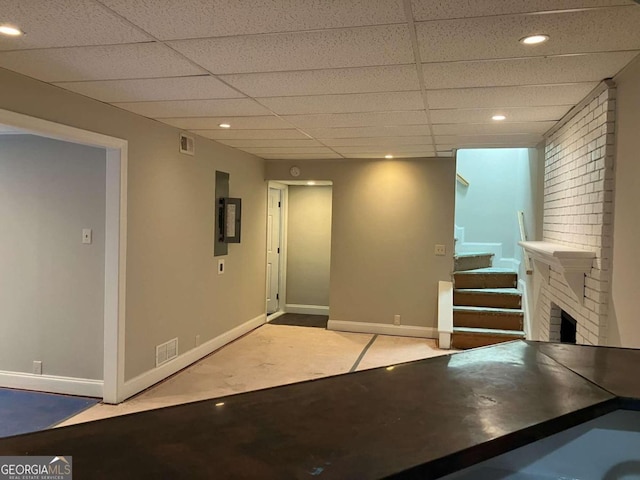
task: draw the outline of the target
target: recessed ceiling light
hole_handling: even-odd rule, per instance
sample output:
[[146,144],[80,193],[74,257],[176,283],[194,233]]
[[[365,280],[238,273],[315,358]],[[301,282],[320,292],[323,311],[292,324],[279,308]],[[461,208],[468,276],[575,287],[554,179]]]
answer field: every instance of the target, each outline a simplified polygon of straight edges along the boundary
[[223,123],[219,124],[219,127],[222,128],[230,128],[231,126],[230,124],[226,123]]
[[19,28],[8,25],[3,25],[1,26],[0,27],[0,33],[5,35],[12,36],[19,36],[24,34],[24,32],[19,29]]
[[315,181],[309,181],[308,180],[307,185],[312,186],[316,184]]
[[537,34],[535,35],[528,36],[520,39],[520,42],[527,45],[531,45],[538,44],[546,42],[550,38],[548,35],[544,34]]
[[388,159],[392,159],[393,157],[393,155],[389,154],[388,154],[383,158]]
[[492,120],[497,121],[502,121],[506,119],[506,116],[504,115],[499,115],[501,114],[492,116]]

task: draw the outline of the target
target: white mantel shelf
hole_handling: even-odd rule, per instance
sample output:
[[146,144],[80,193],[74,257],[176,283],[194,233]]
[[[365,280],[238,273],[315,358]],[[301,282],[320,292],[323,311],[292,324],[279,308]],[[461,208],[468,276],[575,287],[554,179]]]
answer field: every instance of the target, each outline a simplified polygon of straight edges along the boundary
[[537,241],[520,241],[519,243],[534,261],[535,270],[542,274],[548,285],[549,282],[549,271],[551,267],[563,274],[568,284],[581,302],[584,300],[584,276],[591,271],[593,261],[596,257],[596,252],[549,242]]

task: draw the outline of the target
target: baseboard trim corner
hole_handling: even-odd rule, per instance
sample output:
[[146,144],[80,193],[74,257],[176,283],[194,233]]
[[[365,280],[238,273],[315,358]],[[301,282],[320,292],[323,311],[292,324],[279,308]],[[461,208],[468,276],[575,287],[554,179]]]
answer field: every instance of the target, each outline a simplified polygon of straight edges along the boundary
[[102,398],[103,396],[103,381],[99,380],[49,375],[41,375],[19,372],[0,371],[0,386],[8,388],[12,388],[35,391]]
[[173,360],[159,367],[146,372],[130,380],[125,382],[119,392],[118,401],[121,402],[178,372],[199,360],[247,333],[265,324],[266,320],[266,314],[262,314],[184,353]]
[[267,314],[266,321],[267,323],[271,322],[271,321],[276,319],[283,315],[287,314],[286,313],[284,310],[280,310],[268,315]]
[[285,312],[288,313],[304,314],[313,315],[329,315],[329,306],[313,305],[291,304],[285,304]]
[[364,333],[399,336],[427,338],[438,338],[438,330],[434,327],[426,327],[403,325],[394,325],[378,323],[371,323],[335,320],[329,319],[327,329],[332,330],[359,333]]

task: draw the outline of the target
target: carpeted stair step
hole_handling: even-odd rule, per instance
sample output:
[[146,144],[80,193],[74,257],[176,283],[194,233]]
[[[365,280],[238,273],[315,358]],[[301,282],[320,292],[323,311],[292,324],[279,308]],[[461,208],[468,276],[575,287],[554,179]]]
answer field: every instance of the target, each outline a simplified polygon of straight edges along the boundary
[[525,335],[523,331],[518,332],[509,330],[482,329],[476,328],[454,327],[451,342],[451,347],[455,349],[467,349],[480,347],[515,340],[524,339]]
[[453,293],[453,302],[454,306],[470,306],[519,309],[522,305],[522,297],[521,292],[514,288],[487,288],[485,289],[455,289]]
[[517,331],[522,331],[523,327],[523,311],[519,309],[512,309],[481,307],[457,306],[453,306],[453,327],[460,327]]
[[472,253],[462,253],[454,255],[454,271],[465,271],[483,268],[491,267],[494,254],[479,252],[474,252]]
[[505,288],[515,288],[517,284],[517,273],[508,269],[491,267],[493,268],[484,268],[467,271],[455,271],[453,275],[454,281],[454,288],[459,289]]

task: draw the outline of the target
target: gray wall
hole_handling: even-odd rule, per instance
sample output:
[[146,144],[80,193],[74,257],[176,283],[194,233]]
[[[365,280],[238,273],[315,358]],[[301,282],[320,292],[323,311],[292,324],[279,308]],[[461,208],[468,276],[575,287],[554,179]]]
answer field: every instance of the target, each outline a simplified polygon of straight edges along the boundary
[[[449,280],[452,268],[455,182],[455,161],[450,158],[433,159],[425,158],[412,160],[332,161],[297,161],[302,171],[301,180],[333,180],[332,231],[330,286],[330,315],[332,320],[393,324],[393,314],[401,314],[403,325],[437,327],[437,286],[439,280]],[[267,178],[274,180],[290,179],[289,169],[295,162],[275,161],[267,163]],[[434,244],[446,244],[447,256],[434,256]]]
[[329,294],[331,246],[331,230],[332,186],[288,186],[287,268],[286,304],[329,306]]
[[[129,140],[126,321],[125,338],[125,378],[130,379],[155,367],[155,346],[177,336],[181,354],[194,347],[197,333],[203,343],[265,312],[265,292],[266,184],[264,180],[264,160],[200,137],[196,139],[196,155],[192,157],[178,153],[179,130],[82,96],[0,69],[0,108]],[[243,199],[242,244],[230,245],[224,275],[217,275],[217,260],[213,256],[213,233],[214,178],[216,169],[230,173],[230,195]]]
[[640,348],[640,316],[638,312],[638,288],[640,284],[640,224],[638,210],[640,201],[640,59],[636,59],[615,81],[618,85],[617,98],[616,148],[613,253],[613,262],[611,292],[609,307],[607,344],[617,346]]
[[[43,361],[43,374],[93,379],[103,379],[104,262],[106,155],[105,150],[28,135],[0,135],[0,263],[0,370],[31,373],[33,360]],[[82,228],[92,228],[93,244],[82,244]]]

